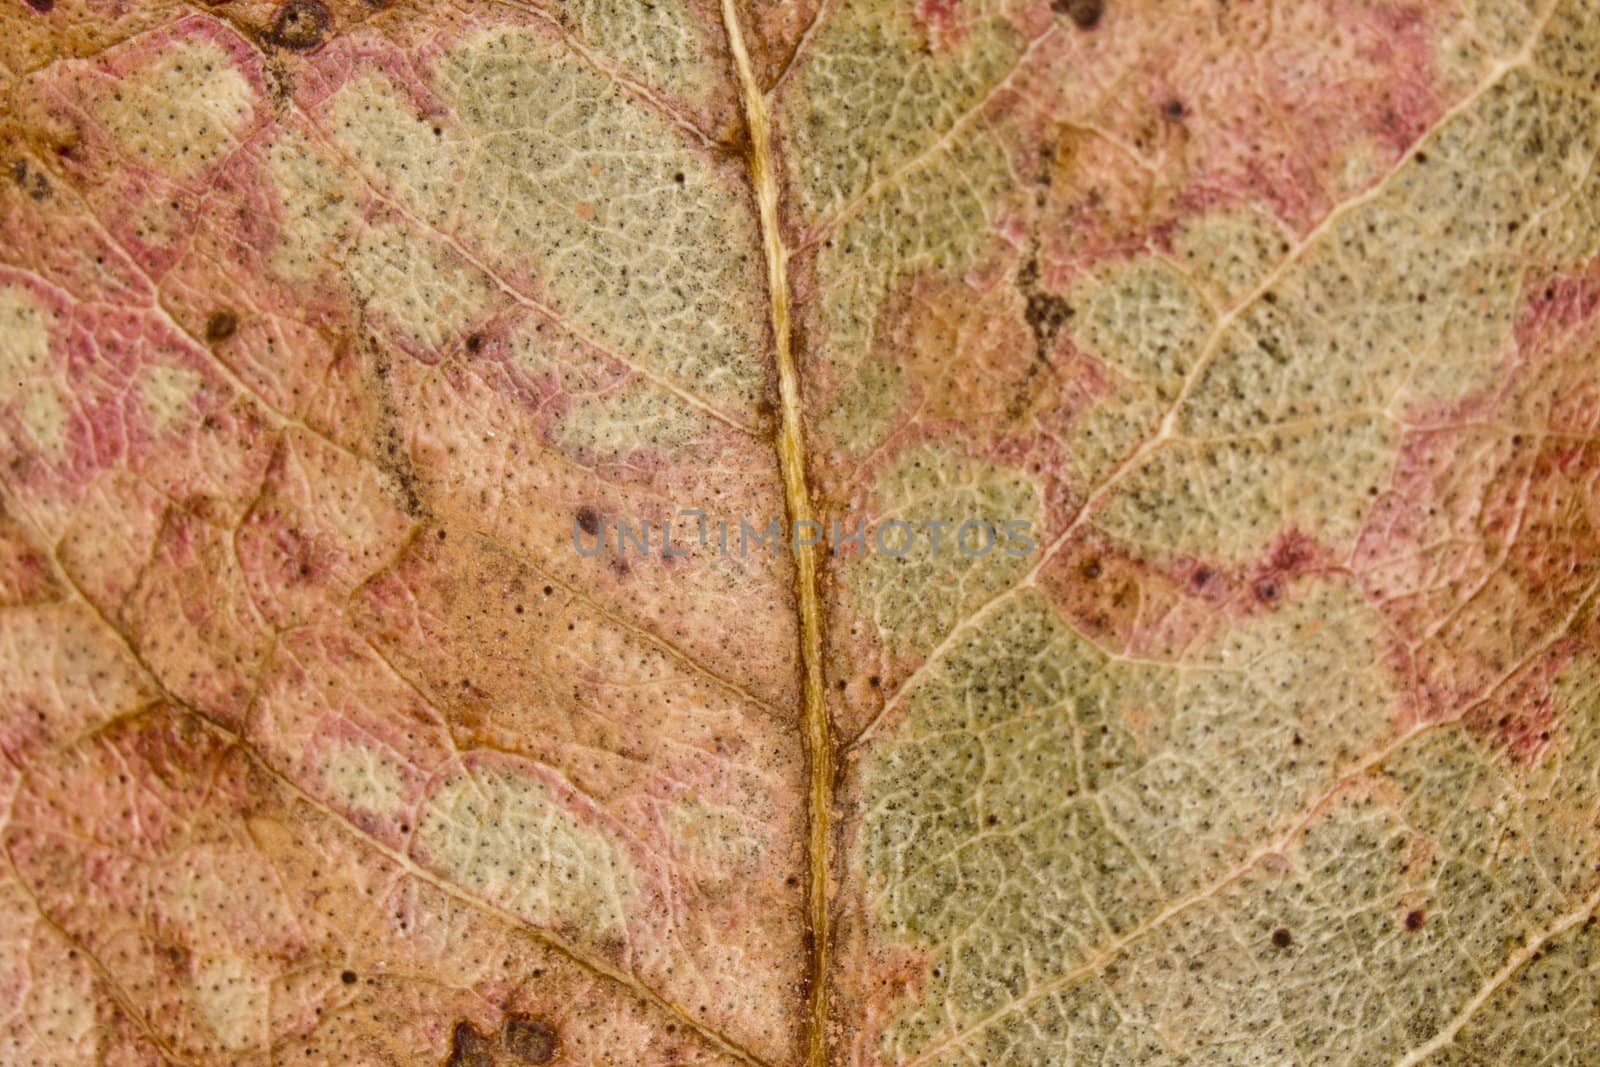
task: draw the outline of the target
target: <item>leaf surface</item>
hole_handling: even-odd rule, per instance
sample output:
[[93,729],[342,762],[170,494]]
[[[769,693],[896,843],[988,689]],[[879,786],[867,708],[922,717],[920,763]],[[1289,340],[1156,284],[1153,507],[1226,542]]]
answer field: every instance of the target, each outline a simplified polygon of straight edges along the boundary
[[[1586,1064],[1600,1059],[1600,740],[1598,355],[1600,344],[1600,15],[1591,0],[1162,4],[1133,0],[726,0],[137,4],[33,0],[0,9],[0,708],[0,988],[4,1063],[964,1065],[1121,1064]],[[826,534],[762,543],[770,523]]]

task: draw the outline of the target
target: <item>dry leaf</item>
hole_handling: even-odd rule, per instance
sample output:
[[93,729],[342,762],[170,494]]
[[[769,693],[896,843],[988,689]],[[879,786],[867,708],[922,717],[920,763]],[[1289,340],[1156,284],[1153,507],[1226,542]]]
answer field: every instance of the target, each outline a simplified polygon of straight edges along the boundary
[[1600,1063],[1600,622],[1600,175],[1600,11],[1593,0],[569,0],[141,2],[10,0],[0,11],[0,790],[0,1063],[848,1066]]

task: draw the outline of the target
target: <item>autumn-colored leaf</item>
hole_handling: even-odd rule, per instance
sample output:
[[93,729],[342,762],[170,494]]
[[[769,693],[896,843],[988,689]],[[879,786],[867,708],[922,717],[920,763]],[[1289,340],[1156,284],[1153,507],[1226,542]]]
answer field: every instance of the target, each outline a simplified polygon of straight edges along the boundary
[[4,0],[0,40],[0,1064],[1009,1066],[1112,1064],[1600,1064],[1600,9],[1593,0],[290,0]]

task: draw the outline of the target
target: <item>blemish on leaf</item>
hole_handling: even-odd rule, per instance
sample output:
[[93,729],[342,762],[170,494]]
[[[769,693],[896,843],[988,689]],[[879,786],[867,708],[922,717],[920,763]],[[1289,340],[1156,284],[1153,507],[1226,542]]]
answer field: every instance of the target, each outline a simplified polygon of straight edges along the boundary
[[444,1067],[493,1067],[493,1057],[489,1040],[481,1034],[467,1021],[457,1022],[453,1032],[451,1052]]
[[1052,10],[1059,14],[1065,14],[1081,29],[1087,30],[1094,29],[1100,21],[1104,12],[1104,0],[1052,0]]
[[1280,949],[1285,949],[1291,946],[1293,942],[1293,938],[1291,932],[1285,927],[1280,927],[1273,931],[1272,938],[1272,942],[1274,946]]
[[1406,930],[1413,932],[1419,930],[1425,925],[1426,919],[1425,913],[1420,909],[1411,909],[1406,914],[1404,918],[1404,925]]
[[16,184],[25,191],[30,198],[36,201],[43,201],[50,196],[50,186],[44,174],[30,168],[25,160],[18,159],[13,165],[12,172]]
[[234,335],[238,326],[237,316],[231,311],[224,309],[215,310],[207,319],[204,328],[204,336],[206,341],[211,344],[216,344],[226,340]]
[[579,508],[576,514],[576,520],[580,529],[586,534],[593,536],[599,534],[601,526],[601,521],[598,512],[591,506],[586,505]]
[[524,1063],[543,1064],[551,1062],[555,1057],[559,1043],[555,1030],[542,1020],[528,1016],[514,1014],[507,1017],[503,1026],[501,1036],[502,1044],[507,1053]]
[[1056,338],[1065,322],[1075,314],[1072,307],[1059,296],[1038,289],[1039,271],[1036,258],[1030,258],[1019,272],[1018,283],[1026,298],[1024,317],[1035,339],[1035,354],[1040,361],[1047,360]]
[[308,51],[323,43],[332,22],[327,9],[316,0],[292,0],[280,8],[267,37],[269,43],[295,51]]

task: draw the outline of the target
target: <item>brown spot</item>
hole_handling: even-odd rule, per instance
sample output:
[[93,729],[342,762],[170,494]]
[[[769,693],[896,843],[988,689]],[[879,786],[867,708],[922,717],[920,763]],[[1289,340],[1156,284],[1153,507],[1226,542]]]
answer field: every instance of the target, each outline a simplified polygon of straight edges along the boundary
[[236,331],[238,323],[237,316],[229,310],[224,309],[213,312],[207,319],[204,328],[204,337],[208,343],[215,344],[222,342],[233,336]]
[[318,0],[291,0],[279,9],[272,28],[266,38],[269,43],[295,51],[308,51],[315,48],[323,42],[330,28],[331,20],[327,9]]
[[1104,12],[1104,0],[1052,0],[1051,8],[1055,13],[1067,15],[1080,29],[1089,30],[1095,28],[1100,21]]
[[461,1021],[456,1024],[453,1032],[451,1053],[444,1067],[493,1067],[493,1058],[490,1041],[476,1030],[469,1022]]
[[1291,933],[1286,927],[1279,927],[1272,933],[1272,943],[1278,948],[1282,949],[1287,948],[1292,944],[1293,940]]
[[752,148],[750,136],[743,122],[729,126],[715,146],[715,150],[727,160],[747,163]]
[[1102,573],[1102,566],[1100,562],[1097,558],[1091,558],[1084,563],[1081,568],[1081,573],[1084,578],[1091,581],[1099,578]]
[[1074,311],[1062,297],[1038,289],[1039,271],[1036,258],[1031,258],[1023,264],[1018,276],[1018,285],[1025,297],[1024,317],[1034,337],[1036,357],[1042,361],[1047,360],[1056,338],[1065,322],[1073,316]]
[[1268,578],[1262,578],[1254,584],[1254,593],[1257,599],[1263,603],[1273,603],[1279,598],[1279,587],[1275,580]]
[[1177,99],[1171,99],[1163,106],[1163,114],[1169,119],[1175,121],[1180,121],[1187,116],[1187,110],[1183,102]]
[[42,13],[48,13],[54,8],[54,0],[26,0],[27,5],[37,12]]
[[576,520],[581,530],[585,533],[592,536],[600,534],[601,522],[599,514],[592,506],[584,505],[576,512]]
[[1412,909],[1405,914],[1404,921],[1404,925],[1407,931],[1415,931],[1421,929],[1425,924],[1425,913],[1420,909]]
[[357,975],[354,971],[346,970],[341,973],[341,981],[347,985],[354,984],[358,979]]
[[506,1018],[501,1033],[502,1044],[507,1053],[524,1063],[543,1064],[551,1062],[555,1057],[559,1044],[556,1032],[543,1021],[529,1016],[512,1014]]

